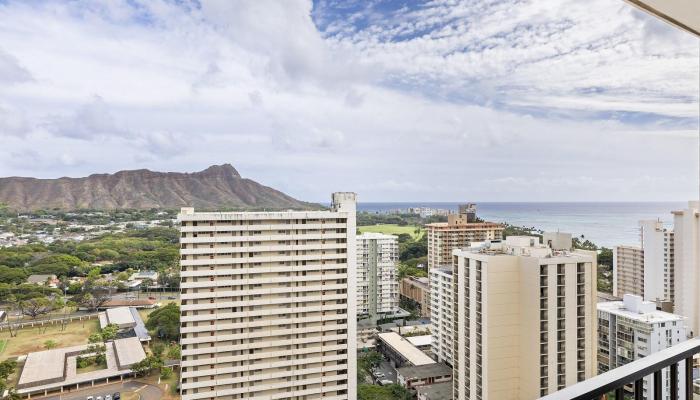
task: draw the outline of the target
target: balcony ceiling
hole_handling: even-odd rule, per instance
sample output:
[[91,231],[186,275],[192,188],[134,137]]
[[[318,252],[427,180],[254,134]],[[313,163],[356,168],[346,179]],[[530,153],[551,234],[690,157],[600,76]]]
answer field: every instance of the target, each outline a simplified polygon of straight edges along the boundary
[[700,38],[700,0],[626,0],[626,1],[651,14]]

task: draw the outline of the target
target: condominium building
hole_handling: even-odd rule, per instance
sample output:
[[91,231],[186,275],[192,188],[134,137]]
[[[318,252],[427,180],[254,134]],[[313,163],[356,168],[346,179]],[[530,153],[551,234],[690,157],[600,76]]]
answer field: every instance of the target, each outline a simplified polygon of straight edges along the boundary
[[246,212],[196,212],[191,208],[183,208],[179,216],[181,251],[181,333],[182,355],[181,387],[183,400],[208,399],[325,399],[356,400],[356,263],[355,222],[356,206],[354,193],[333,193],[330,211]]
[[476,215],[476,209],[474,204],[460,205],[459,214],[452,214],[448,216],[448,222],[426,224],[426,230],[428,242],[428,268],[447,265],[451,265],[452,261],[452,250],[468,247],[470,243],[501,239],[504,229],[504,225],[488,222],[478,222]]
[[621,297],[625,294],[632,294],[642,296],[644,295],[644,252],[641,247],[635,246],[622,245],[613,247],[613,295],[617,297]]
[[690,201],[687,209],[673,212],[674,218],[674,277],[675,281],[674,288],[674,313],[687,317],[687,325],[690,331],[690,336],[694,336],[700,333],[700,266],[699,243],[700,239],[699,206],[698,201]]
[[452,366],[453,337],[452,333],[453,325],[453,311],[452,266],[446,267],[437,267],[430,270],[430,306],[431,326],[430,330],[432,338],[431,345],[432,352],[439,362],[444,362]]
[[371,320],[376,320],[379,315],[396,313],[399,309],[399,284],[397,280],[397,270],[399,255],[397,236],[367,232],[357,236],[357,309],[358,315],[369,315]]
[[596,274],[597,264],[595,252],[562,250],[553,249],[540,243],[538,237],[512,236],[500,243],[485,243],[463,250],[454,250],[453,279],[453,291],[454,305],[453,398],[457,400],[516,399],[534,399],[588,378],[595,374],[596,342]]
[[644,289],[641,295],[646,301],[653,301],[659,304],[663,302],[673,303],[674,299],[674,283],[675,279],[674,268],[674,234],[673,230],[665,228],[660,220],[644,220],[639,222],[640,226],[642,248],[643,250],[643,279]]
[[[644,301],[642,297],[625,293],[623,301],[602,302],[597,304],[598,316],[598,373],[602,373],[642,358],[687,340],[687,335],[684,317],[678,315],[656,310],[656,302]],[[665,369],[661,380],[663,399],[671,400],[668,384],[670,371]],[[651,399],[653,391],[653,378],[650,374],[644,380],[644,399]],[[684,398],[684,385],[679,385],[679,398]],[[678,371],[685,371],[682,364]]]
[[408,303],[407,305],[419,310],[422,317],[430,317],[430,307],[429,298],[430,294],[429,283],[429,279],[424,277],[407,276],[401,280],[399,289],[400,301]]

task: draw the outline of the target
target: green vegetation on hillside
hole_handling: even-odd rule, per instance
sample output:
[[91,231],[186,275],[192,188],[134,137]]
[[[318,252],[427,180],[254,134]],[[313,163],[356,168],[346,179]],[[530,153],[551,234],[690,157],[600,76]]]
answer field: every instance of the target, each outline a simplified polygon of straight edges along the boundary
[[413,400],[413,395],[407,389],[397,384],[392,384],[384,386],[364,384],[358,384],[358,400]]

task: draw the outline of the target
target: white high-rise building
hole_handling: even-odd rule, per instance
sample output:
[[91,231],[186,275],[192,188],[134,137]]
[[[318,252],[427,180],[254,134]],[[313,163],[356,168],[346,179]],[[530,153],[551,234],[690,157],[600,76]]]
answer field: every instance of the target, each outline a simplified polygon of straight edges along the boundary
[[[510,236],[502,243],[485,243],[477,247],[453,251],[456,259],[453,265],[453,319],[455,323],[453,361],[453,400],[509,400],[538,398],[596,375],[596,273],[597,265],[595,252],[577,251],[550,248],[540,243],[538,237],[522,236]],[[571,244],[562,247],[561,240],[551,240],[560,247],[571,248]]]
[[396,236],[377,233],[367,233],[357,236],[357,309],[358,315],[369,315],[373,320],[382,314],[393,314],[399,311],[399,284],[397,279],[399,254],[398,240]]
[[452,365],[453,337],[452,333],[453,329],[453,299],[452,276],[452,266],[446,267],[438,267],[434,268],[429,271],[430,279],[430,312],[431,326],[430,330],[432,338],[431,343],[431,348],[433,355],[437,357],[438,361]]
[[663,223],[657,220],[645,220],[639,222],[641,234],[641,242],[643,253],[643,272],[644,276],[643,281],[644,288],[643,295],[644,300],[658,302],[668,302],[672,303],[674,299],[674,234],[673,230],[664,228]]
[[700,238],[699,229],[699,206],[697,201],[690,201],[687,209],[673,212],[674,218],[674,267],[675,289],[674,313],[687,317],[687,324],[690,331],[690,336],[694,336],[700,333],[700,273],[699,242]]
[[246,212],[196,212],[191,208],[184,208],[179,216],[181,237],[181,384],[183,400],[208,399],[319,399],[356,400],[356,242],[356,206],[354,193],[333,193],[330,211]]
[[[644,301],[640,296],[625,294],[622,301],[603,302],[597,304],[598,314],[598,372],[603,373],[631,362],[642,358],[687,340],[687,335],[684,317],[678,315],[656,310],[656,302]],[[668,368],[663,371],[662,388],[663,399],[671,400],[668,385],[670,372]],[[650,374],[644,380],[644,399],[651,399],[653,391],[653,378]],[[685,385],[681,384],[679,388],[679,398],[684,398],[684,391]],[[679,371],[685,371],[682,362]],[[682,382],[683,374],[679,373]]]

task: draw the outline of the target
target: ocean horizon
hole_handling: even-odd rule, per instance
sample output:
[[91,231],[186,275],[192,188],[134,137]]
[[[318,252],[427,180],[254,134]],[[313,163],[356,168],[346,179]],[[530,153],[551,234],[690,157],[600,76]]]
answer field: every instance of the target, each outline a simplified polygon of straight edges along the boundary
[[[484,220],[549,231],[558,231],[571,233],[577,237],[583,236],[599,246],[611,247],[618,245],[639,245],[639,220],[660,219],[667,227],[672,227],[673,218],[671,211],[687,208],[687,202],[678,201],[676,202],[477,202],[477,215]],[[358,211],[385,213],[392,210],[414,207],[425,207],[447,209],[457,211],[458,205],[466,202],[358,202]]]

